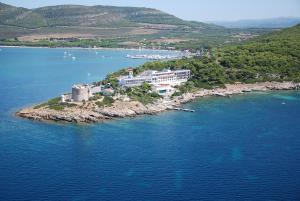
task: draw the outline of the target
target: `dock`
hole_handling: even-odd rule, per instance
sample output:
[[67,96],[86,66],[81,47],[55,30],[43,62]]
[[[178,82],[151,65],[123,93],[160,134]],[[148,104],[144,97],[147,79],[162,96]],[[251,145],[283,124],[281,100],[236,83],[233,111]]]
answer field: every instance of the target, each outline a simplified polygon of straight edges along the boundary
[[181,111],[188,112],[195,112],[195,110],[182,108],[176,107],[169,107],[166,109],[171,110]]

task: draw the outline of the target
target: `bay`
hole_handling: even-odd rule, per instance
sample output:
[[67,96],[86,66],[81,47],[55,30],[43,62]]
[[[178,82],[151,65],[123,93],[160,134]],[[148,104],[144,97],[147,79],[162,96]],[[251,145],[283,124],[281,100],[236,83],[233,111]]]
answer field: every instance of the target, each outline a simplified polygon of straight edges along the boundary
[[[75,83],[90,83],[104,78],[106,74],[125,67],[143,64],[146,60],[135,60],[126,58],[126,54],[139,54],[139,51],[125,50],[48,49],[44,48],[2,48],[0,55],[0,200],[156,200],[299,200],[300,190],[300,95],[299,91],[255,93],[227,98],[203,98],[184,106],[197,111],[195,113],[167,112],[152,116],[140,116],[136,118],[117,119],[99,124],[82,126],[70,124],[47,124],[16,118],[13,113],[22,107],[43,101],[70,90],[70,86]],[[157,53],[152,51],[144,51],[148,53]]]

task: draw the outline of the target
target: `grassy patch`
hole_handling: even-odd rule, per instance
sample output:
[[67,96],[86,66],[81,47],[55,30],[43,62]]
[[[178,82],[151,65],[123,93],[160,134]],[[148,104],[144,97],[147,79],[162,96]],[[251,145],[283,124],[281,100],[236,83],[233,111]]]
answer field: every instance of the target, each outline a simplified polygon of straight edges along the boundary
[[64,110],[65,106],[64,105],[60,103],[60,99],[61,101],[60,97],[58,97],[48,100],[47,105],[48,103],[48,108],[50,109],[59,111]]
[[50,104],[49,109],[60,111],[64,110],[65,107],[63,105],[59,105],[55,104],[56,105],[51,105]]
[[98,93],[94,95],[94,96],[89,98],[90,101],[94,101],[98,100],[102,98],[101,94]]
[[181,91],[177,91],[173,93],[171,97],[174,98],[172,97],[177,97],[182,95],[183,93]]
[[101,101],[97,101],[96,104],[98,107],[111,106],[113,104],[114,100],[112,97],[105,96],[103,100]]
[[72,107],[76,107],[77,105],[78,104],[70,103],[61,103],[60,105],[70,108]]
[[54,110],[61,111],[65,109],[67,106],[67,108],[76,107],[77,105],[73,103],[61,103],[60,100],[61,100],[60,97],[57,97],[49,100],[45,103],[43,103],[34,107],[34,109],[38,109],[44,107],[48,107],[50,109]]
[[38,109],[49,105],[47,103],[43,103],[35,106],[34,105],[34,109]]
[[50,105],[52,105],[59,104],[61,99],[60,97],[58,97],[48,100],[47,104]]

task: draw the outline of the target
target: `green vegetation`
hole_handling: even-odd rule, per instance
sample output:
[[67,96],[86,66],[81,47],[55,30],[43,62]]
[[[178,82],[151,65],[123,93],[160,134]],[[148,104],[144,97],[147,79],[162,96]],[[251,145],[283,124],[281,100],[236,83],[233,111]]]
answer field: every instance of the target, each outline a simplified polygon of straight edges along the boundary
[[59,104],[54,104],[56,105],[49,105],[49,107],[47,108],[54,110],[60,111],[64,110],[65,107],[64,106]]
[[241,45],[229,46],[222,49],[215,53],[217,62],[227,71],[229,71],[228,75],[231,81],[241,81],[245,82],[250,81],[263,81],[276,80],[281,81],[290,80],[299,82],[300,74],[300,25],[267,35],[247,42]]
[[47,104],[50,105],[55,105],[60,103],[60,97],[58,97],[48,100]]
[[48,47],[52,48],[63,47],[78,47],[85,48],[96,47],[113,48],[122,47],[122,46],[118,44],[118,40],[110,39],[99,40],[89,39],[82,39],[74,41],[57,41],[41,40],[33,42],[25,41],[19,41],[15,39],[0,39],[0,45],[13,46],[18,46],[39,47]]
[[102,82],[103,86],[104,85],[110,84],[114,89],[117,88],[118,84],[118,78],[121,74],[125,74],[125,70],[123,70],[107,75],[106,77]]
[[129,97],[133,100],[139,101],[140,102],[146,105],[147,104],[152,103],[159,98],[161,98],[162,97],[158,94],[154,92],[151,92],[151,87],[149,84],[145,83],[141,86],[133,87],[132,88],[128,88],[126,92]]
[[64,108],[60,103],[60,99],[61,98],[57,97],[49,100],[47,101],[49,102],[43,103],[34,107],[34,109],[38,109],[43,107],[47,107],[51,109],[58,110],[63,110]]
[[114,99],[111,97],[107,96],[106,95],[102,101],[97,101],[96,104],[98,107],[110,106],[114,103]]
[[[185,89],[191,90],[194,86],[198,88],[205,88],[224,85],[225,83],[242,82],[248,83],[251,82],[276,81],[291,81],[300,82],[300,25],[281,31],[272,33],[243,43],[238,45],[233,45],[217,49],[214,50],[212,55],[210,58],[206,57],[199,59],[189,59],[169,62],[165,64],[171,68],[177,68],[180,66],[192,70],[192,77],[189,82],[185,85]],[[144,68],[150,67],[148,63]]]
[[48,107],[50,109],[59,111],[63,110],[67,107],[74,107],[77,105],[73,103],[61,103],[60,101],[60,97],[57,97],[49,100],[45,103],[43,103],[34,107],[34,109],[38,109],[44,107]]
[[[160,71],[166,68],[173,70],[182,69],[190,69],[192,76],[186,84],[178,87],[178,91],[173,95],[179,95],[186,92],[201,88],[211,89],[215,87],[222,87],[227,83],[241,82],[246,83],[270,81],[291,81],[300,82],[300,25],[280,31],[275,32],[237,45],[229,45],[225,47],[213,49],[211,54],[201,58],[182,59],[178,60],[159,62],[149,62],[139,67],[134,69],[134,74],[138,74],[146,70],[156,70]],[[143,94],[147,94],[147,87],[128,89],[127,94],[132,98],[147,103],[149,96],[148,94],[145,99]],[[116,77],[127,72],[123,70],[112,74]]]
[[91,97],[90,96],[89,101],[94,101],[98,100],[102,98],[102,95],[100,93],[96,93],[97,94],[93,94],[95,95]]
[[34,109],[37,109],[48,106],[48,104],[47,103],[44,103],[34,106]]

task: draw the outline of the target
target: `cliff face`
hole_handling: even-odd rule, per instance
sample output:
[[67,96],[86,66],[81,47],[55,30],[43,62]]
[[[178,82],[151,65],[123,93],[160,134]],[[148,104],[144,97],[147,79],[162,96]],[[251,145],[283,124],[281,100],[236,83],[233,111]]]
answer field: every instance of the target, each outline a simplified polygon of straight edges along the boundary
[[194,93],[187,93],[168,101],[161,100],[155,103],[146,105],[136,101],[115,101],[112,106],[106,107],[98,107],[97,105],[87,102],[86,104],[65,109],[61,111],[58,111],[43,107],[35,109],[34,107],[26,108],[21,110],[16,113],[17,116],[33,120],[44,121],[64,122],[81,123],[94,123],[101,122],[108,119],[130,117],[147,114],[148,115],[156,114],[167,110],[171,110],[179,106],[184,103],[188,102],[200,97],[209,96],[227,96],[245,93],[255,91],[282,90],[292,90],[300,88],[300,84],[289,82],[264,82],[266,83],[246,84],[229,84],[224,88],[219,88],[211,90],[202,89]]

